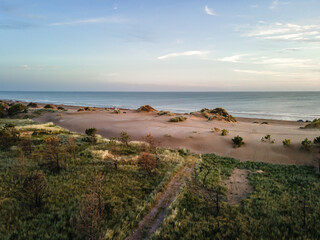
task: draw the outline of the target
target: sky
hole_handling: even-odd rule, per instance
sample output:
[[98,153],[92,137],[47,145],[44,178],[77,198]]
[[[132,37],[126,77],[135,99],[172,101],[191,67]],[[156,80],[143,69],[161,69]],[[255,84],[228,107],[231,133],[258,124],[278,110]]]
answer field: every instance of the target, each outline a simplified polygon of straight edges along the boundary
[[102,0],[0,0],[0,90],[37,91],[320,91],[320,0],[226,0],[222,1],[184,0],[128,0],[124,1]]

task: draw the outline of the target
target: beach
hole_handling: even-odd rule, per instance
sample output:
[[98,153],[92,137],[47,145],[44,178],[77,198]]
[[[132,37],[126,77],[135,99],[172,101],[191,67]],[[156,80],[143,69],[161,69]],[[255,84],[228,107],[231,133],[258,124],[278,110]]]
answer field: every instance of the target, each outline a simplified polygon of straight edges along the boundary
[[[151,134],[159,144],[159,146],[175,149],[184,148],[188,149],[193,153],[203,154],[206,153],[214,153],[222,156],[231,157],[244,161],[264,162],[268,163],[319,166],[315,159],[319,156],[315,148],[310,152],[299,149],[302,141],[306,138],[312,140],[320,135],[319,129],[301,129],[307,124],[302,122],[292,121],[255,119],[251,118],[238,118],[236,123],[216,120],[209,121],[200,114],[191,115],[185,113],[186,121],[177,123],[169,122],[170,116],[160,116],[155,112],[139,112],[135,110],[125,109],[120,110],[120,114],[113,113],[113,109],[97,108],[93,111],[76,111],[81,107],[75,106],[62,106],[68,110],[66,111],[47,113],[33,120],[43,123],[48,121],[74,132],[84,133],[85,129],[90,128],[97,128],[100,135],[107,138],[118,137],[123,130],[131,136],[131,140],[142,140],[147,134]],[[238,135],[244,139],[245,144],[239,148],[234,148],[231,138]],[[214,128],[229,130],[228,136],[222,136],[220,131],[216,132]],[[268,142],[262,142],[260,139],[269,134],[274,143]],[[291,146],[283,146],[282,141],[285,139],[291,139]]]

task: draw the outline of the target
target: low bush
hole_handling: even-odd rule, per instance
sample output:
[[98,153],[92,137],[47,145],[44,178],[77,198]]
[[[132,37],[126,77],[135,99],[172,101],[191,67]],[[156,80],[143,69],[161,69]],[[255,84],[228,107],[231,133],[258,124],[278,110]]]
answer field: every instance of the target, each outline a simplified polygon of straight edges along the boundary
[[312,141],[307,138],[305,139],[301,142],[301,149],[306,151],[310,151],[312,146]]
[[315,143],[313,144],[320,145],[320,136],[318,137],[316,137],[313,142]]
[[222,129],[221,134],[222,136],[226,136],[229,132],[228,130],[224,129]]
[[265,121],[260,124],[266,124],[266,125],[270,123],[267,122]]
[[85,111],[85,109],[84,108],[80,108],[76,111],[79,112]]
[[273,144],[274,142],[275,144],[275,139],[271,139],[271,134],[270,136],[269,134],[261,138],[261,141],[264,142],[268,142]]
[[165,115],[169,116],[173,116],[174,114],[170,111],[161,111],[157,113],[159,114],[157,115],[161,116]]
[[33,102],[31,102],[26,106],[33,108],[37,108],[38,106],[38,104]]
[[52,104],[47,104],[43,107],[46,109],[56,109],[56,106]]
[[313,121],[305,126],[305,128],[308,128],[306,129],[311,128],[309,129],[315,128],[320,129],[320,119],[314,119]]
[[13,105],[9,107],[7,111],[9,116],[13,116],[19,113],[27,113],[27,107],[24,105],[20,103],[16,103],[18,104],[13,104]]
[[58,106],[57,109],[60,110],[66,110],[64,107],[60,106]]
[[187,118],[183,116],[179,116],[169,119],[169,122],[182,122],[186,120]]
[[243,138],[238,135],[239,136],[235,136],[232,140],[232,141],[234,145],[234,147],[241,147],[244,143]]
[[16,129],[14,124],[6,124],[5,126],[0,129],[0,149],[6,150],[10,147],[17,143],[19,139],[20,134],[18,130]]
[[289,139],[285,139],[282,141],[284,147],[285,146],[290,146],[291,144],[291,140]]

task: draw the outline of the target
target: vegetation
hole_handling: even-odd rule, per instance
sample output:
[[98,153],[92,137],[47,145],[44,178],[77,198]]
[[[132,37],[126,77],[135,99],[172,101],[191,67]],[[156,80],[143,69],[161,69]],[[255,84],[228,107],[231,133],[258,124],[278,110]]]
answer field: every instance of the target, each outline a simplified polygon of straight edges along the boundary
[[310,123],[309,123],[304,127],[307,129],[315,129],[313,128],[317,129],[320,129],[320,119],[315,119]]
[[244,143],[243,138],[238,135],[239,136],[235,136],[232,140],[232,141],[234,145],[234,147],[241,147]]
[[113,140],[108,140],[98,136],[94,145],[85,141],[87,137],[71,133],[52,124],[37,124],[29,120],[0,119],[1,134],[1,144],[9,144],[11,148],[5,147],[0,149],[0,239],[124,239],[136,227],[138,223],[148,211],[156,199],[157,193],[163,189],[173,173],[179,170],[184,163],[184,157],[176,151],[154,148],[147,148],[142,144],[127,144]]
[[285,146],[290,146],[291,144],[291,140],[289,139],[285,139],[282,141],[284,147]]
[[201,110],[201,113],[209,120],[224,120],[230,122],[236,122],[236,119],[231,115],[224,109],[223,108],[219,108],[211,109],[205,108]]
[[26,106],[20,103],[16,103],[16,104],[11,105],[7,110],[8,115],[11,116],[11,117],[20,113],[27,113],[28,111]]
[[222,136],[226,136],[229,132],[228,130],[224,129],[222,129],[221,134]]
[[38,107],[38,104],[33,102],[30,102],[27,106],[27,107],[36,108]]
[[174,114],[170,111],[161,111],[157,113],[159,114],[157,115],[161,116],[165,115],[169,116],[173,116]]
[[[159,230],[155,232],[151,239],[224,239],[320,239],[320,225],[320,185],[319,176],[312,167],[279,165],[254,162],[240,162],[234,159],[220,157],[213,154],[208,154],[202,156],[202,162],[198,164],[190,182],[187,183],[169,209],[168,214]],[[243,199],[239,205],[232,205],[228,203],[223,182],[229,177],[235,168],[249,170],[249,182],[253,190],[247,199]]]
[[171,118],[170,117],[169,122],[182,122],[186,120],[187,120],[187,118],[183,116],[176,116],[178,117]]
[[269,123],[265,121],[260,124],[263,124],[268,125]]
[[313,142],[315,142],[313,143],[320,146],[320,136],[318,137],[316,137]]
[[96,143],[97,139],[96,138],[97,129],[95,128],[88,128],[90,129],[86,129],[85,132],[88,136],[89,137],[89,141],[92,143]]
[[270,136],[269,134],[261,138],[261,141],[264,142],[268,142],[272,144],[276,142],[275,141],[274,139],[271,139],[271,134]]
[[301,142],[301,149],[307,151],[311,151],[312,143],[312,141],[307,138],[305,139]]
[[138,112],[156,112],[158,111],[149,105],[144,105],[137,109]]
[[56,109],[57,107],[55,105],[51,104],[47,104],[43,107],[46,109]]

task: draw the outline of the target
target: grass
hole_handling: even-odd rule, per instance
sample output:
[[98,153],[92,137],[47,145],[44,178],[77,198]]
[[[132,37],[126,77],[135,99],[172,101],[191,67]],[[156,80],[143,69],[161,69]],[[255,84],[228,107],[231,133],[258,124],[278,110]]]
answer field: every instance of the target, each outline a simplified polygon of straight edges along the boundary
[[176,116],[178,117],[171,118],[170,117],[169,122],[185,122],[183,121],[187,120],[187,118],[183,116]]
[[[202,162],[198,164],[194,175],[189,183],[184,186],[176,200],[172,204],[166,217],[160,229],[153,235],[151,239],[245,239],[320,239],[320,225],[320,178],[313,167],[293,166],[270,164],[258,162],[241,162],[231,158],[220,157],[213,154],[207,154],[202,157]],[[250,170],[248,178],[253,190],[248,198],[243,200],[240,205],[229,205],[225,196],[220,198],[220,210],[217,214],[215,195],[210,186],[216,186],[221,181],[228,178],[235,168]],[[207,176],[207,170],[211,171]],[[202,184],[206,176],[206,182]]]
[[[26,153],[22,155],[19,147],[12,148],[12,150],[0,151],[0,239],[81,239],[85,238],[77,230],[74,224],[78,211],[79,205],[85,193],[86,189],[90,188],[90,180],[93,176],[100,175],[104,177],[101,193],[105,203],[104,218],[101,224],[101,232],[109,239],[123,239],[134,229],[156,200],[157,193],[164,188],[174,172],[178,171],[184,163],[185,156],[179,152],[171,150],[159,149],[153,151],[157,158],[157,169],[150,174],[145,174],[137,164],[137,157],[144,148],[141,144],[136,144],[127,146],[115,141],[111,142],[98,136],[96,145],[82,140],[85,136],[73,134],[50,123],[44,124],[37,124],[29,120],[23,120],[1,119],[1,124],[9,123],[15,123],[19,132],[42,130],[42,136],[31,135],[33,151],[31,155]],[[35,170],[41,170],[45,174],[47,186],[43,201],[45,205],[40,209],[33,209],[26,206],[19,196],[23,185],[23,179]],[[66,154],[61,160],[62,169],[58,172],[52,172],[42,164],[45,160],[46,145],[42,139],[57,136],[62,144],[60,152]],[[69,138],[74,138],[77,150],[75,159],[67,153]],[[116,160],[118,164],[117,170],[108,162],[111,155],[105,153],[114,151],[118,154]]]

